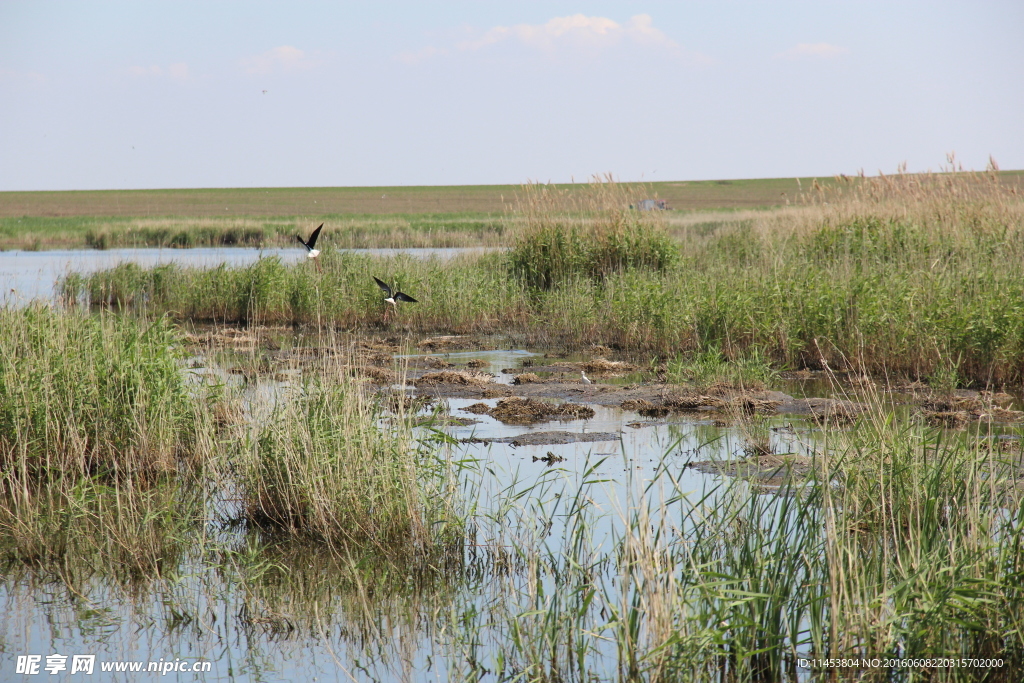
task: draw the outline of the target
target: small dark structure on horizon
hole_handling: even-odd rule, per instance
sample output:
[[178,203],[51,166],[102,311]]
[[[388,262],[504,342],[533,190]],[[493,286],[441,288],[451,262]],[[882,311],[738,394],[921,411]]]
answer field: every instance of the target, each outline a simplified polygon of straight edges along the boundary
[[659,210],[667,210],[666,200],[662,199],[644,199],[639,201],[635,205],[631,205],[630,208],[642,211]]

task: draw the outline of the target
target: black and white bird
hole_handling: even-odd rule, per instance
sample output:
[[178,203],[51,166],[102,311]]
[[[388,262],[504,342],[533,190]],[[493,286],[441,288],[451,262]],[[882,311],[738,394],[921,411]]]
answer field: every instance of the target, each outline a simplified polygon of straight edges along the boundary
[[[412,297],[402,292],[398,291],[394,292],[390,286],[374,276],[374,279],[377,284],[386,294],[384,301],[392,307],[397,313],[397,301],[401,301],[413,303],[419,302]],[[392,309],[386,308],[384,316],[385,321],[387,320],[388,312]]]
[[592,384],[592,380],[586,377],[585,373],[582,369],[581,372],[581,380],[583,384],[590,385]]
[[[312,233],[308,241],[304,241],[301,237],[297,235],[296,238],[307,250],[307,257],[314,260],[320,255],[321,251],[315,248],[316,243],[324,224],[322,222]],[[317,265],[319,269],[319,261],[314,261]]]

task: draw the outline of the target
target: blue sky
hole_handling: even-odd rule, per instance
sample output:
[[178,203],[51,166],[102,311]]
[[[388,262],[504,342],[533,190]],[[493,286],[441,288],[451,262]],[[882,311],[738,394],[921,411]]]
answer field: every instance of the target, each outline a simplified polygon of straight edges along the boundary
[[481,184],[579,180],[608,171],[623,180],[678,180],[822,175],[893,170],[904,161],[910,170],[938,169],[952,151],[966,168],[984,169],[990,154],[1003,169],[1024,168],[1024,2],[994,2],[655,2],[226,2],[63,2],[0,0],[0,190],[207,187]]

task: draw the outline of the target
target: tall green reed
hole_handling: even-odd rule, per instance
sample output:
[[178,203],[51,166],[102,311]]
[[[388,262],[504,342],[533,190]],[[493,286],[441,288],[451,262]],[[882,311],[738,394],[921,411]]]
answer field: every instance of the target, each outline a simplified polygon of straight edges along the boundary
[[28,479],[71,476],[116,480],[135,477],[139,482],[177,469],[183,463],[198,463],[209,451],[209,433],[201,398],[194,395],[181,371],[181,338],[165,317],[147,321],[129,317],[60,311],[39,304],[20,309],[0,308],[0,461],[8,475]]
[[567,210],[536,188],[542,199],[524,201],[516,241],[510,252],[443,261],[358,256],[325,249],[322,274],[306,263],[288,267],[270,258],[244,268],[136,270],[129,266],[64,282],[69,300],[85,291],[92,302],[138,306],[186,319],[252,323],[331,324],[347,328],[381,329],[383,308],[371,277],[391,278],[422,302],[405,307],[388,329],[422,333],[515,332],[528,341],[583,347],[597,341],[635,353],[678,357],[718,348],[730,360],[757,353],[774,365],[817,368],[823,359],[832,367],[925,378],[955,362],[959,378],[966,384],[1018,383],[1024,376],[1024,279],[1018,265],[1024,257],[1024,202],[964,178],[971,192],[955,192],[946,187],[890,193],[871,201],[842,196],[828,204],[786,209],[748,220],[680,233],[679,244],[668,242],[653,212],[630,212],[611,187],[599,186],[608,196]]
[[458,466],[445,457],[445,441],[438,432],[415,433],[411,416],[384,414],[382,404],[367,396],[340,364],[306,380],[274,405],[269,417],[260,421],[241,444],[236,464],[245,517],[260,528],[326,544],[340,553],[353,547],[371,548],[382,556],[437,557],[461,552],[465,520],[458,514]]

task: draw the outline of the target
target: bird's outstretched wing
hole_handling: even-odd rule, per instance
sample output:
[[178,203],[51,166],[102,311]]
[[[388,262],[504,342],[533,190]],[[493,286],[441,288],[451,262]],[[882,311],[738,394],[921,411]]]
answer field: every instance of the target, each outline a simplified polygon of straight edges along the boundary
[[402,292],[398,292],[395,296],[395,300],[415,303],[419,301]]
[[301,244],[308,249],[309,249],[309,247],[305,241],[298,235],[296,235],[296,238],[300,243]]
[[373,280],[374,279],[377,284],[386,294],[389,299],[392,295],[392,291],[390,286],[374,276]]
[[318,228],[314,230],[309,239],[308,244],[308,248],[313,249],[324,224],[322,222]]

